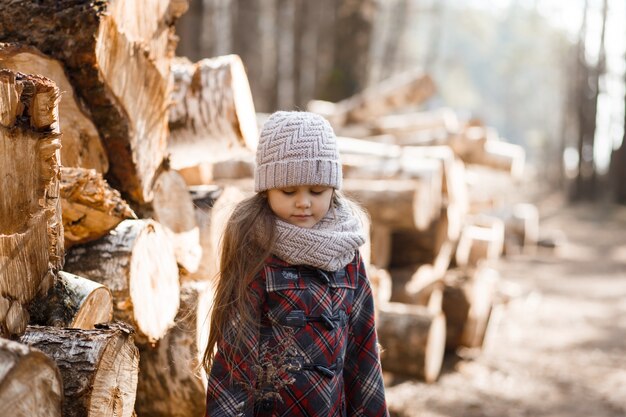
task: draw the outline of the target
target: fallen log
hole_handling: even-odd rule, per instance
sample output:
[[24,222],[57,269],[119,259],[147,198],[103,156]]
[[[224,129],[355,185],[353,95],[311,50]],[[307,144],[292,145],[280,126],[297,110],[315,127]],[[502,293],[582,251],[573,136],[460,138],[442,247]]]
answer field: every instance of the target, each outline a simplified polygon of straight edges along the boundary
[[498,218],[491,216],[482,215],[468,219],[467,224],[463,227],[456,250],[455,257],[456,266],[463,268],[471,268],[476,267],[482,262],[493,262],[500,258],[504,246],[504,223]]
[[27,74],[38,74],[52,80],[63,93],[63,97],[58,106],[60,130],[62,134],[61,160],[64,167],[78,167],[94,169],[104,175],[108,170],[108,158],[97,130],[93,123],[79,101],[61,63],[57,60],[44,55],[34,47],[16,44],[0,44],[0,69],[8,69]]
[[2,326],[2,337],[20,333],[28,319],[26,306],[39,293],[45,293],[53,283],[54,275],[63,265],[63,235],[59,194],[59,150],[60,146],[57,116],[57,106],[59,98],[59,90],[52,81],[38,76],[25,75],[7,70],[0,70],[0,148],[4,150],[0,154],[0,243],[0,294],[13,302]]
[[112,291],[114,302],[114,318],[130,324],[137,329],[136,340],[141,343],[155,341],[161,338],[172,324],[178,308],[179,292],[179,275],[173,248],[162,226],[151,220],[125,220],[106,236],[96,241],[74,247],[67,253],[65,270],[105,285]]
[[372,223],[383,225],[392,229],[414,229],[423,230],[427,228],[432,220],[434,210],[432,198],[432,177],[426,177],[422,179],[367,180],[351,179],[345,179],[343,186],[344,193],[354,199],[364,207],[370,215]]
[[227,55],[191,63],[186,59],[178,59],[172,66],[172,73],[174,88],[172,99],[173,105],[169,113],[170,136],[168,143],[171,167],[176,170],[191,169],[205,162],[223,161],[233,156],[247,151],[251,154],[256,149],[258,134],[254,106],[248,81],[242,61],[237,55]]
[[365,122],[404,107],[417,106],[434,94],[436,89],[432,78],[421,71],[409,71],[392,77],[349,98],[336,103],[317,101],[310,102],[307,107],[309,111],[316,112],[329,119],[333,125],[339,127],[345,124]]
[[62,417],[63,388],[61,376],[58,368],[54,361],[41,351],[17,342],[0,338],[0,415],[16,417]]
[[201,361],[207,339],[209,307],[212,303],[212,291],[211,284],[207,282],[185,282],[181,288],[180,308],[174,325],[156,346],[140,346],[140,364],[139,379],[135,409],[139,415],[159,417],[182,417],[203,415],[205,411],[206,385],[206,377],[201,370]]
[[151,201],[151,188],[154,177],[165,156],[167,132],[167,112],[170,96],[169,69],[174,47],[174,21],[185,9],[184,2],[168,0],[141,0],[130,2],[115,0],[98,1],[72,0],[55,1],[47,0],[37,2],[19,0],[0,3],[0,41],[11,41],[34,46],[47,55],[63,63],[77,95],[84,101],[101,136],[109,158],[110,169],[108,178],[115,187],[124,191],[136,202]]
[[65,248],[95,240],[105,235],[125,219],[137,218],[135,214],[126,201],[123,200],[119,192],[109,186],[100,173],[93,170],[81,168],[63,168],[61,170],[61,180],[60,189]]
[[453,351],[459,347],[478,348],[482,347],[488,327],[495,296],[495,288],[499,278],[498,272],[490,268],[479,268],[470,272],[457,269],[448,271],[445,278],[445,284],[443,294],[442,308],[446,317],[447,323],[446,349]]
[[460,128],[458,117],[455,111],[449,108],[441,108],[430,111],[405,113],[401,114],[385,115],[377,118],[369,122],[370,128],[373,134],[386,135],[393,135],[396,139],[398,144],[404,145],[409,143],[400,143],[403,136],[412,134],[419,131],[430,131],[428,132],[443,130],[447,135],[447,132],[457,132]]
[[30,317],[30,324],[59,327],[86,329],[94,329],[96,324],[109,322],[112,318],[113,308],[113,303],[111,291],[107,287],[95,282],[66,272],[60,271],[53,287],[43,296],[32,302],[29,309]]
[[379,307],[377,328],[379,340],[382,347],[381,360],[383,370],[418,378],[430,383],[436,381],[440,373],[445,347],[446,333],[446,319],[442,312],[433,313],[425,307],[400,303],[388,303]]
[[120,324],[101,325],[93,330],[66,329],[38,326],[30,326],[20,340],[23,343],[41,350],[55,361],[60,371],[63,381],[64,404],[63,417],[96,417],[103,416],[128,417],[132,416],[136,393],[139,356],[131,335],[132,330]]
[[202,250],[199,240],[199,230],[195,215],[193,203],[185,182],[179,173],[173,170],[165,170],[159,174],[154,186],[154,198],[149,207],[150,214],[144,217],[152,217],[163,226],[173,244],[175,256],[178,264],[186,271],[192,273],[198,270],[202,255]]

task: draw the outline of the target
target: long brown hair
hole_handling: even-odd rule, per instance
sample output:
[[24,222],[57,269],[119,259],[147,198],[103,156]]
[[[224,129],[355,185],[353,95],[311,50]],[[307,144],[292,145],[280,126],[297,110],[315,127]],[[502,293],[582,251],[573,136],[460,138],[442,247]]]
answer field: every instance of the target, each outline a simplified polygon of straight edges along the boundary
[[[210,330],[202,364],[208,375],[214,358],[215,349],[219,341],[229,335],[228,343],[237,350],[245,336],[246,329],[254,328],[257,324],[250,307],[250,294],[247,287],[262,268],[266,259],[270,255],[274,237],[274,216],[271,210],[265,193],[259,193],[240,202],[235,208],[227,223],[221,243],[220,266],[210,321]],[[230,356],[225,359],[230,362]]]

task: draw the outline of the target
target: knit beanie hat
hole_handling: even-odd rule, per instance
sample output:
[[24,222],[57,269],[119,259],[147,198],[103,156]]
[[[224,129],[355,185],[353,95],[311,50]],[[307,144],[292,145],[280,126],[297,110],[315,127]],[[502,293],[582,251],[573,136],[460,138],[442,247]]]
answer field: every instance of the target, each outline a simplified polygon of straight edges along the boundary
[[327,120],[317,114],[306,112],[293,112],[279,111],[272,114],[262,128],[256,154],[255,185],[255,191],[259,192],[274,188],[280,188],[305,185],[322,185],[340,189],[342,180],[342,173],[336,137],[332,128]]

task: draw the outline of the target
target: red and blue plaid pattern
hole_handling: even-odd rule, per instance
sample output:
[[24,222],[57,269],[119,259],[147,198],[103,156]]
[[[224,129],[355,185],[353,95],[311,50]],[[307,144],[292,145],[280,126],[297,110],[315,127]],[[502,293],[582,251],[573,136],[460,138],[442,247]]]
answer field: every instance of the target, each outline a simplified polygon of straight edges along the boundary
[[[362,261],[358,252],[354,260],[343,269],[336,272],[328,272],[306,266],[296,266],[288,264],[274,256],[268,259],[263,270],[250,286],[253,302],[251,308],[258,312],[259,326],[253,329],[245,328],[245,348],[235,351],[224,341],[219,344],[208,382],[206,416],[305,416],[309,417],[356,416],[388,416],[386,404],[375,328],[373,298]],[[229,353],[234,360],[234,366],[230,368],[224,358]],[[239,327],[234,319],[233,334]]]

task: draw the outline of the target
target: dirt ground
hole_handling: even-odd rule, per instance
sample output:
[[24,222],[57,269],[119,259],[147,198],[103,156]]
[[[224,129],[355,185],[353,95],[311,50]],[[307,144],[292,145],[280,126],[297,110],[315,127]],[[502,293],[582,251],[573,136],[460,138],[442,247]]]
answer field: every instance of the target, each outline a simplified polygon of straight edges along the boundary
[[449,417],[542,417],[626,417],[626,208],[607,205],[582,205],[570,207],[553,203],[540,206],[542,231],[563,230],[568,241],[557,251],[542,250],[533,256],[519,255],[503,259],[496,268],[502,273],[501,289],[514,296],[509,303],[496,309],[483,352],[461,352],[459,356],[446,356],[442,373],[438,381],[432,384],[389,378],[387,382],[387,397],[392,416]]

